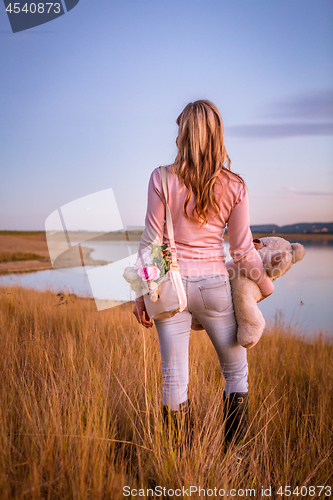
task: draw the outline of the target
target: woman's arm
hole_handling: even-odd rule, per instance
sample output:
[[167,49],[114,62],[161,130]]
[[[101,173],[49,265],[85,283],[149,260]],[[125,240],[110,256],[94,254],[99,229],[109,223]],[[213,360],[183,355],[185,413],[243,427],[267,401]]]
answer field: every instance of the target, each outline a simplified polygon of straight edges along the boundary
[[[161,242],[162,238],[162,234],[164,226],[165,214],[164,196],[161,191],[161,180],[160,169],[156,168],[151,174],[148,186],[148,195],[147,208],[145,220],[145,228],[141,238],[138,253],[138,259],[140,263],[140,256],[150,244]],[[133,312],[139,323],[141,323],[147,327],[152,326],[152,322],[151,322],[144,305],[144,300],[142,294],[137,294],[135,307]]]
[[151,174],[148,186],[148,193],[147,208],[145,220],[145,228],[140,240],[139,251],[139,255],[147,248],[149,244],[161,242],[163,234],[162,234],[164,226],[165,216],[165,203],[161,185],[161,178],[160,169],[156,168]]
[[266,273],[261,259],[253,244],[253,237],[250,229],[248,192],[245,185],[239,196],[236,204],[232,210],[228,222],[228,232],[230,253],[233,260],[238,266],[238,270],[258,284],[264,298],[272,294],[274,290],[274,286],[272,282],[269,278]]

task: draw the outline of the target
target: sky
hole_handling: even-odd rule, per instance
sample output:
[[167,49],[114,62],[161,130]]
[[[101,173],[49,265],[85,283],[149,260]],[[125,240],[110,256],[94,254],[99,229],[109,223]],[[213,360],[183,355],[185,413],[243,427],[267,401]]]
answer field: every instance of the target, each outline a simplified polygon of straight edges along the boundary
[[124,226],[144,225],[148,181],[153,168],[173,162],[176,154],[177,117],[188,102],[199,99],[209,99],[219,107],[224,124],[226,148],[232,161],[232,169],[244,178],[249,190],[251,224],[284,224],[333,221],[333,3],[328,0],[152,0],[81,0],[71,11],[47,24],[13,34],[2,1],[0,11],[0,229],[44,230],[47,217],[58,208],[84,196],[112,188]]

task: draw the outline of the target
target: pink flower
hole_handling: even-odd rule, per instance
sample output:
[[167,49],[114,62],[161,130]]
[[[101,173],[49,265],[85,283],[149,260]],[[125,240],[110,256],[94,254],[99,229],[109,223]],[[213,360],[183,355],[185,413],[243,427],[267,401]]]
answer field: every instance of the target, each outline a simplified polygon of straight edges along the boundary
[[159,278],[160,276],[160,270],[155,266],[145,266],[138,269],[138,274],[144,282],[145,281],[153,281]]

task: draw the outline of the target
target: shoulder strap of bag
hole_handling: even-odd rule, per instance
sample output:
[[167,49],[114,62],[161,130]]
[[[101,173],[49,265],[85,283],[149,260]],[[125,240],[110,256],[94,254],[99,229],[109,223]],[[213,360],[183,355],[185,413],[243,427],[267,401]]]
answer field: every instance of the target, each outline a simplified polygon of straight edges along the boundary
[[170,209],[168,203],[168,197],[167,176],[167,172],[165,166],[160,167],[161,172],[162,184],[164,194],[166,202],[166,226],[169,239],[170,243],[172,263],[172,267],[178,267],[177,259],[176,254],[176,248],[174,239],[174,235],[172,219]]

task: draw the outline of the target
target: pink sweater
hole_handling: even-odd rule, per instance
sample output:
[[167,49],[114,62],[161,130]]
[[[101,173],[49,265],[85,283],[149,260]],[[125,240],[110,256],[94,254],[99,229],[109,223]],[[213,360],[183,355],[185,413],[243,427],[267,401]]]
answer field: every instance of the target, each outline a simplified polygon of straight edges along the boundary
[[[209,214],[208,223],[201,226],[199,222],[186,218],[183,210],[187,189],[179,180],[175,174],[171,174],[169,165],[167,169],[168,189],[168,201],[172,217],[178,262],[181,274],[185,276],[195,276],[217,274],[228,275],[224,260],[226,256],[223,244],[223,235],[228,225],[229,247],[230,255],[241,271],[256,282],[265,297],[274,291],[274,286],[266,274],[260,257],[254,247],[252,235],[249,225],[249,206],[247,189],[240,181],[236,175],[226,170],[222,170],[214,187],[214,192],[220,208],[220,218]],[[160,168],[155,168],[151,175],[148,188],[148,202],[145,223],[145,229],[141,238],[139,252],[143,251],[151,243],[159,242],[162,234],[165,217],[165,200],[162,187]],[[195,198],[193,194],[187,208],[187,212],[190,216],[195,205]],[[165,228],[163,236],[163,243],[169,244],[169,239]]]

